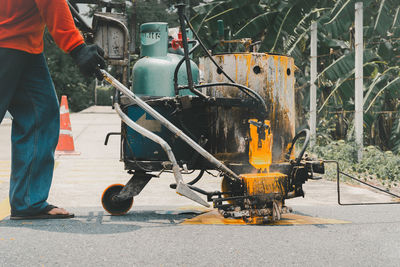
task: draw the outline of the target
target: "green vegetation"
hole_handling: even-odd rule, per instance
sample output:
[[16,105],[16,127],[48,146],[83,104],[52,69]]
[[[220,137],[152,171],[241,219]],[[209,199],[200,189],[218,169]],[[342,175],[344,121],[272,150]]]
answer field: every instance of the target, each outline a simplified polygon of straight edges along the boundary
[[[358,0],[315,0],[307,1],[253,0],[229,0],[225,1],[215,1],[196,7],[197,15],[192,18],[192,23],[210,48],[217,52],[221,49],[217,34],[217,20],[221,19],[225,22],[227,38],[235,39],[247,37],[262,41],[258,52],[267,52],[287,54],[293,57],[299,69],[296,74],[297,84],[296,106],[298,114],[296,124],[302,128],[306,127],[309,101],[309,34],[312,21],[316,21],[318,25],[318,84],[319,134],[328,125],[335,130],[327,132],[332,139],[337,140],[341,139],[352,140],[353,136],[354,84],[354,5]],[[364,0],[364,76],[364,121],[365,145],[375,145],[384,150],[400,151],[400,69],[400,7],[397,0]]]
[[112,104],[112,98],[114,94],[114,89],[108,86],[99,86],[96,88],[97,92],[97,105],[100,106],[111,106]]
[[[361,0],[315,0],[307,1],[251,0],[229,0],[225,1],[213,1],[195,8],[197,14],[191,21],[198,33],[214,52],[222,51],[217,34],[217,20],[225,20],[225,39],[237,39],[249,37],[256,41],[261,40],[259,51],[291,55],[299,69],[296,74],[296,108],[298,113],[296,125],[301,129],[307,127],[309,99],[309,69],[310,45],[309,34],[312,22],[318,22],[318,78],[317,82],[318,94],[318,136],[317,145],[312,152],[324,159],[339,160],[342,170],[368,181],[388,187],[397,186],[400,182],[400,34],[400,7],[397,0],[364,0],[364,69],[364,141],[365,147],[363,160],[357,164],[355,146],[353,142],[354,76],[354,5]],[[328,177],[335,178],[334,170],[328,167]]]
[[52,78],[56,89],[57,95],[60,99],[62,94],[68,96],[68,102],[70,110],[76,112],[84,109],[94,104],[94,91],[95,81],[90,78],[86,78],[81,75],[78,69],[70,56],[61,51],[56,45],[47,32],[45,38],[45,47],[44,51]]
[[[342,140],[336,141],[331,140],[330,142],[326,142],[322,145],[315,146],[310,152],[312,154],[316,154],[318,158],[322,158],[326,160],[338,160],[342,171],[365,181],[374,183],[390,189],[392,187],[398,187],[400,184],[400,155],[397,155],[390,151],[385,152],[374,146],[369,146],[364,148],[363,158],[361,162],[357,163],[355,160],[356,151],[354,143]],[[336,167],[328,164],[326,176],[330,179],[336,179]]]

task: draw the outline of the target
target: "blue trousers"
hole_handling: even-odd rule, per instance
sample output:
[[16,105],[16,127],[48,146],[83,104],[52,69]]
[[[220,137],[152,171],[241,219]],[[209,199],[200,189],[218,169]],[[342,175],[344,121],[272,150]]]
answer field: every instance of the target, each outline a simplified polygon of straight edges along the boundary
[[[12,156],[10,186],[9,196],[12,215],[33,215],[45,209],[48,205],[47,200],[52,180],[54,165],[54,152],[59,138],[59,105],[53,83],[43,54],[30,54],[19,50],[0,48],[0,124],[8,110],[13,117],[11,138],[12,146]],[[0,153],[7,153],[4,149],[0,148]]]

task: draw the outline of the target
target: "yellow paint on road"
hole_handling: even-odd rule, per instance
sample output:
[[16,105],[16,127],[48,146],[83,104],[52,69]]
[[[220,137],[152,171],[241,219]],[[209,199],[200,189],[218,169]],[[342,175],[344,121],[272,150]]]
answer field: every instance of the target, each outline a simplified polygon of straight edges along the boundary
[[[0,178],[5,178],[8,180],[0,180],[0,184],[7,183],[9,182],[11,169],[11,161],[7,160],[8,161],[0,161],[0,167],[1,165],[0,174]],[[0,202],[0,221],[10,215],[10,212],[11,208],[9,202],[9,198],[7,198]]]
[[[307,216],[292,213],[282,214],[282,219],[276,222],[272,223],[264,224],[269,226],[276,225],[310,225],[333,224],[346,224],[352,222],[346,221],[333,219],[329,219]],[[224,225],[248,225],[241,219],[237,219],[225,218],[216,210],[212,210],[212,211],[205,213],[190,219],[185,220],[182,224],[187,225],[197,225],[201,224],[210,225],[217,225],[215,224]]]
[[10,212],[11,208],[9,203],[9,199],[8,198],[4,200],[0,203],[0,221],[4,219],[5,218],[10,215]]
[[[7,160],[0,160],[0,178],[10,178],[11,168],[11,161]],[[1,180],[0,179],[0,184],[5,182],[7,181]]]

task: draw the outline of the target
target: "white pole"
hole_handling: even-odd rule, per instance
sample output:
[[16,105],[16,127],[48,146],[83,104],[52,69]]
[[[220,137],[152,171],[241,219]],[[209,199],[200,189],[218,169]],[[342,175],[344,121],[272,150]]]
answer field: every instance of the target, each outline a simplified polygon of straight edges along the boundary
[[311,135],[310,146],[313,147],[316,141],[316,119],[317,113],[316,115],[317,107],[316,101],[317,89],[315,83],[317,75],[317,23],[313,22],[311,26],[311,42],[310,47],[311,51],[310,66],[310,129]]
[[95,79],[95,93],[94,91],[95,95],[95,106],[97,106],[97,93],[98,81],[99,80]]
[[355,139],[357,147],[357,158],[360,162],[362,158],[363,144],[363,3],[358,1],[355,5]]

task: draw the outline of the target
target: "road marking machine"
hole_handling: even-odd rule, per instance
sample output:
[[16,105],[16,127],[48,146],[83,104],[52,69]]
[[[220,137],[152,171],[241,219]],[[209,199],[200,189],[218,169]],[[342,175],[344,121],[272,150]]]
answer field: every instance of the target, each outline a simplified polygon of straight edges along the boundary
[[[293,59],[287,56],[273,54],[250,52],[254,45],[250,39],[224,41],[222,37],[220,45],[236,43],[243,44],[244,52],[211,55],[196,33],[185,14],[185,4],[177,4],[180,25],[178,36],[172,37],[169,32],[167,23],[158,22],[142,24],[140,28],[141,57],[132,67],[132,83],[129,82],[129,31],[123,18],[111,13],[112,2],[96,1],[108,7],[107,13],[95,13],[92,32],[94,41],[104,48],[106,58],[111,65],[117,66],[117,80],[105,70],[99,70],[105,81],[117,89],[113,106],[122,120],[121,133],[109,133],[106,138],[106,145],[110,135],[116,134],[121,135],[121,159],[132,178],[124,185],[111,185],[103,192],[102,201],[104,209],[113,215],[123,215],[130,210],[133,200],[156,174],[165,171],[173,171],[176,183],[170,185],[177,193],[207,207],[214,206],[225,218],[242,218],[245,222],[256,224],[280,220],[282,214],[290,210],[285,205],[286,199],[304,196],[302,185],[309,179],[319,179],[315,174],[324,174],[326,161],[309,158],[305,153],[311,135],[306,128],[295,134],[295,67]],[[195,185],[207,170],[217,170],[223,178],[220,190],[208,192]],[[199,176],[186,184],[181,176],[188,170],[200,170]],[[200,59],[199,67],[191,58],[199,46],[207,56]],[[73,10],[74,16],[84,25],[77,11]],[[338,165],[338,197],[340,197],[339,178],[340,171]],[[219,20],[218,25],[223,34],[223,22]]]

